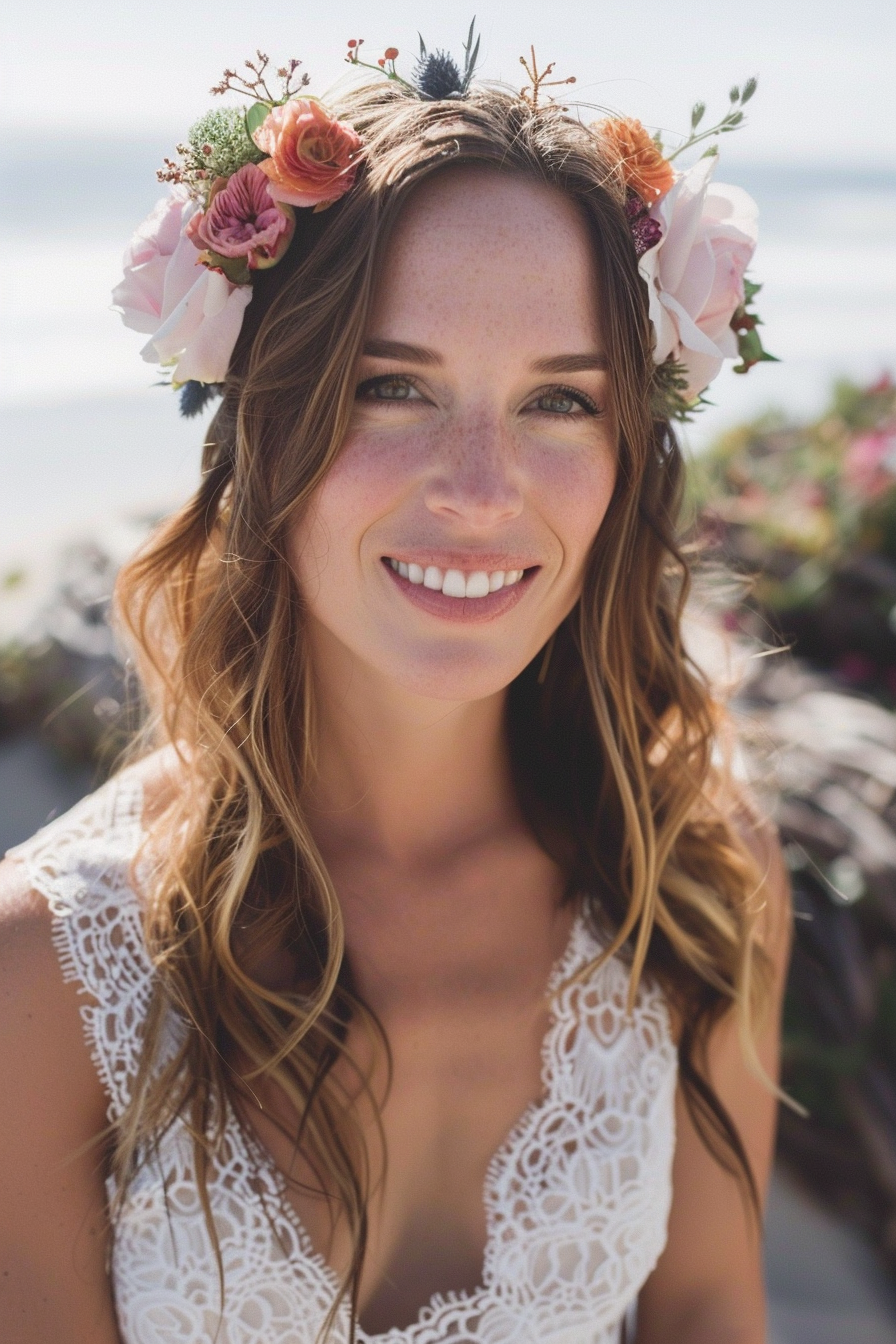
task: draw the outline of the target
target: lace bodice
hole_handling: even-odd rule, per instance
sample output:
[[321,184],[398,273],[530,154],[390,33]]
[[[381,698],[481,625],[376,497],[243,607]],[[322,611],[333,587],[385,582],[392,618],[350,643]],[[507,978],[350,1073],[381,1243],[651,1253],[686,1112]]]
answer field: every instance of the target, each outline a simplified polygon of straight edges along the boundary
[[[582,983],[566,984],[571,974],[594,957],[599,947],[580,917],[549,985],[553,1015],[543,1046],[543,1098],[529,1106],[490,1163],[484,1193],[488,1233],[480,1288],[433,1297],[411,1326],[374,1335],[357,1330],[358,1344],[618,1344],[622,1322],[664,1246],[671,1195],[676,1060],[665,1004],[656,987],[643,986],[632,1016],[625,1015],[627,971],[612,959]],[[122,1344],[314,1344],[336,1292],[336,1276],[311,1245],[284,1193],[277,1169],[231,1118],[208,1187],[223,1263],[225,1291],[222,1314],[217,1265],[193,1178],[191,1143],[182,1125],[172,1127],[127,1192],[113,1231],[112,1278]],[[63,975],[81,984],[85,1033],[115,1118],[126,1104],[136,1069],[153,974],[143,936],[141,910],[131,874],[142,836],[140,779],[129,770],[10,853],[27,865],[31,885],[49,900]],[[345,1305],[334,1329],[333,1344],[344,1344],[350,1333]]]

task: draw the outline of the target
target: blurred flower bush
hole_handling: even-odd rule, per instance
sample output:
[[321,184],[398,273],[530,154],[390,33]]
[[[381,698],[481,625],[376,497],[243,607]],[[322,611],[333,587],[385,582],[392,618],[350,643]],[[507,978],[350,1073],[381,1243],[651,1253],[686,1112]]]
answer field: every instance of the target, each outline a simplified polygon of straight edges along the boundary
[[728,613],[728,624],[764,638],[772,631],[819,667],[827,668],[846,685],[870,691],[889,704],[896,702],[896,386],[888,376],[867,387],[838,383],[827,411],[815,422],[797,426],[769,416],[727,432],[707,454],[693,463],[692,488],[699,540],[704,550],[752,581],[747,601]]

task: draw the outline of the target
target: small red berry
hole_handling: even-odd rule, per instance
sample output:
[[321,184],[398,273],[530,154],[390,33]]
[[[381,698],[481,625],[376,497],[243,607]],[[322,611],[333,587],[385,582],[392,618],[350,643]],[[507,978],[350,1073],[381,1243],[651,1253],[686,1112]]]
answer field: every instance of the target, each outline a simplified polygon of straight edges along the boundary
[[399,53],[398,49],[394,47],[388,47],[384,54],[384,59],[393,61],[398,57]]
[[379,66],[384,68],[385,66],[385,58],[380,58],[378,62]]

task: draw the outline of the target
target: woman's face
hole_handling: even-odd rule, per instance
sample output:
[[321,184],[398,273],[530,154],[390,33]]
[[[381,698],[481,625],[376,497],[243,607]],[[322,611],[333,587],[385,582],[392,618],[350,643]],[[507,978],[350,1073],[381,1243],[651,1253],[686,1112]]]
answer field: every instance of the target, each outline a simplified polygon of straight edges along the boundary
[[600,332],[594,255],[583,223],[570,201],[551,188],[477,167],[451,169],[420,188],[402,214],[385,256],[359,374],[353,418],[343,449],[290,537],[290,558],[307,607],[312,653],[323,673],[367,671],[410,693],[453,702],[483,698],[507,686],[540,649],[578,599],[587,555],[612,495],[616,470],[615,434]]

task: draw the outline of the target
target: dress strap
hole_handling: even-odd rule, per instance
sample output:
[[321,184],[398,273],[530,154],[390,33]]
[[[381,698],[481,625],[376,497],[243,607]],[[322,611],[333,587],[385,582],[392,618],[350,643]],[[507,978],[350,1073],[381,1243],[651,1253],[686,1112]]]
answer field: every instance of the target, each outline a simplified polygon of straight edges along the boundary
[[109,1101],[108,1118],[117,1119],[127,1104],[140,1059],[144,1024],[152,991],[153,969],[145,942],[142,910],[132,874],[142,841],[142,785],[135,769],[124,772],[24,843],[10,850],[8,856],[24,864],[30,886],[45,897],[53,917],[52,935],[65,981],[76,982],[83,997],[80,1010],[88,1045]]

